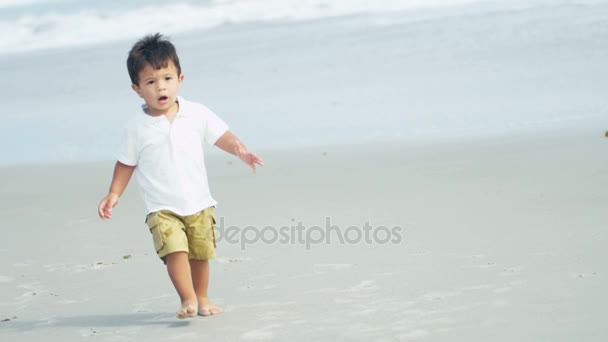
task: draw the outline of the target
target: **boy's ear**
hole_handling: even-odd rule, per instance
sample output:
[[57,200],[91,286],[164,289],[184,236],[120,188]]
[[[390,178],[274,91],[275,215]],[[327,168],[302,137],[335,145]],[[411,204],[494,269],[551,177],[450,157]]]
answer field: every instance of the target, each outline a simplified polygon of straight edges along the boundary
[[139,87],[137,84],[132,84],[131,86],[133,90],[137,93],[139,97],[143,98],[143,96]]
[[184,79],[184,74],[182,74],[184,73],[180,74],[179,79],[179,80],[181,83]]

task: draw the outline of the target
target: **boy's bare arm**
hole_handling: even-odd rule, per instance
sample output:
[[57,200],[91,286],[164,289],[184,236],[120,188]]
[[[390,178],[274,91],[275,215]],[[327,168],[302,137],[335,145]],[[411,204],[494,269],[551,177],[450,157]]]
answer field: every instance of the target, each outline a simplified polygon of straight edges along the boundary
[[134,166],[130,166],[117,162],[115,166],[113,177],[109,192],[101,201],[98,207],[98,213],[101,219],[110,219],[112,216],[112,209],[118,202],[118,200],[126,188],[136,167]]
[[246,164],[252,168],[253,172],[257,171],[256,170],[256,165],[264,166],[263,160],[260,157],[253,153],[248,151],[247,149],[233,133],[229,131],[227,131],[216,141],[215,145],[219,148],[225,151],[238,157]]

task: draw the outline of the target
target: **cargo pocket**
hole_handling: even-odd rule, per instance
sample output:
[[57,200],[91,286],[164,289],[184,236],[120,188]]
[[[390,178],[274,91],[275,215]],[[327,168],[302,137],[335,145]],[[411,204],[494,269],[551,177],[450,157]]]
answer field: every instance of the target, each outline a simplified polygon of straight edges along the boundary
[[159,213],[155,212],[148,215],[146,219],[146,223],[148,226],[151,234],[153,238],[154,247],[157,253],[163,248],[165,244],[164,239],[164,234],[162,234],[160,221],[159,218]]
[[207,242],[212,242],[215,249],[216,247],[216,237],[215,226],[216,222],[214,216],[214,208],[210,207],[201,212],[202,215],[200,223],[202,226],[202,231],[204,235],[204,240]]

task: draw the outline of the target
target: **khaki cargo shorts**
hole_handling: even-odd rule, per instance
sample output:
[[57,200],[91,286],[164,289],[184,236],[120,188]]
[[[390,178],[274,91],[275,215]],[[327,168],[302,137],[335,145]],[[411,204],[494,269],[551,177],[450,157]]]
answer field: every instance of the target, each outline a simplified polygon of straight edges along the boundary
[[146,222],[152,235],[155,249],[159,257],[166,263],[165,257],[171,253],[180,252],[184,252],[188,253],[190,259],[203,260],[215,258],[215,248],[216,246],[214,224],[215,226],[214,212],[214,208],[210,207],[192,215],[186,216],[180,216],[168,210],[163,210],[155,212],[149,213],[146,218]]

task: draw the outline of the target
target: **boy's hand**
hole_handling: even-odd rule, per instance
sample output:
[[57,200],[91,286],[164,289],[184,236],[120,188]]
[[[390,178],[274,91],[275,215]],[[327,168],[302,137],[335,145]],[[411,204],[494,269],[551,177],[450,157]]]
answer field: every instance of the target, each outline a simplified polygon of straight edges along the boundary
[[256,168],[256,164],[262,166],[264,165],[263,161],[260,157],[253,153],[248,151],[247,149],[232,132],[227,131],[216,141],[215,145],[224,151],[234,155],[240,159],[251,168],[255,174]]
[[98,211],[99,217],[103,220],[107,219],[111,219],[112,215],[112,208],[115,207],[118,202],[119,197],[118,195],[113,193],[109,193],[106,197],[103,198],[98,207]]
[[243,145],[239,144],[238,143],[236,150],[236,156],[240,159],[246,164],[251,167],[253,172],[255,173],[256,171],[256,164],[262,166],[264,165],[263,160],[258,156],[254,153],[247,151],[245,147]]

